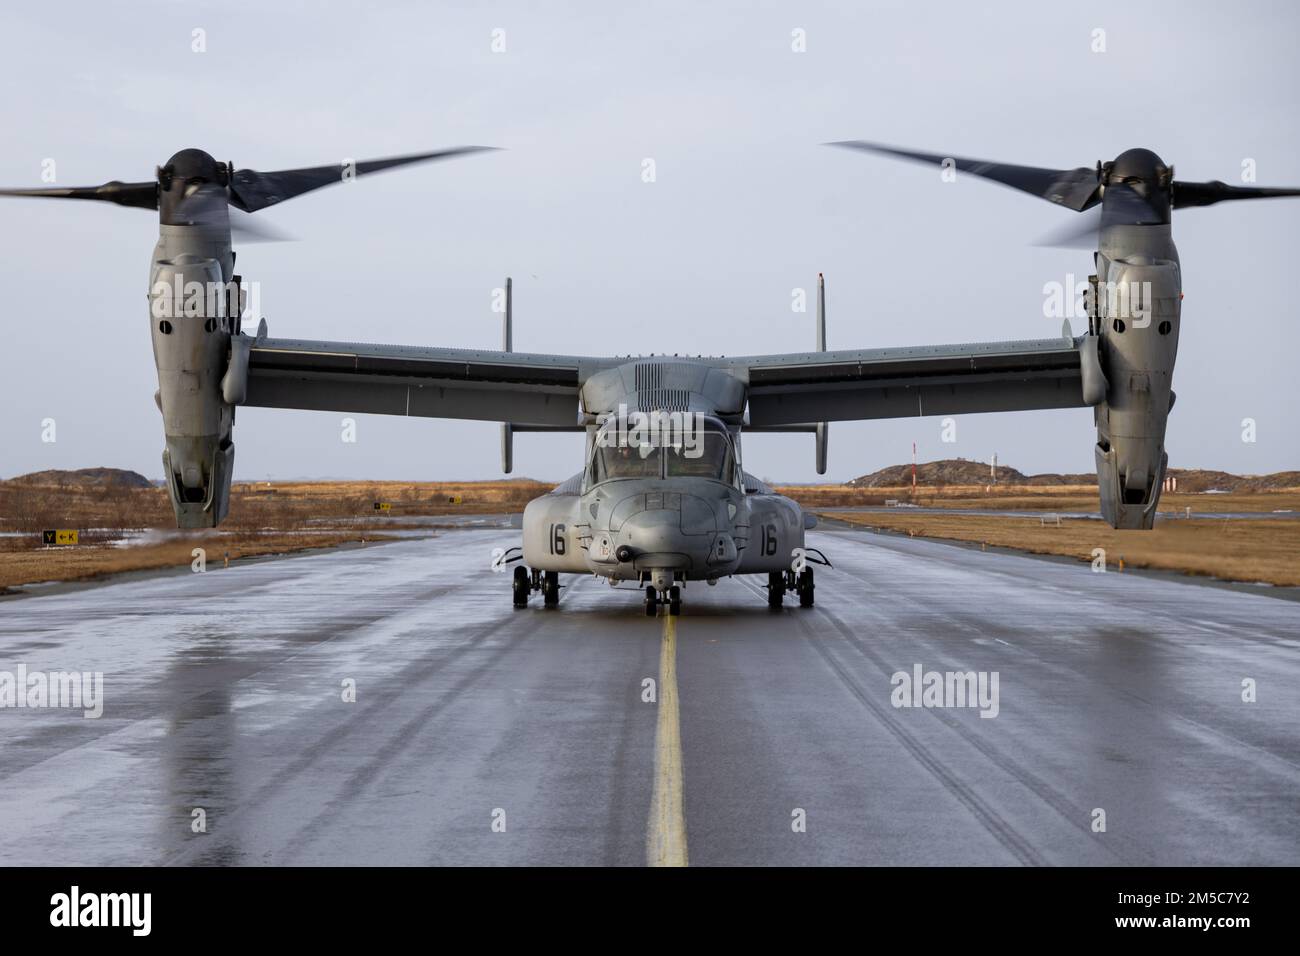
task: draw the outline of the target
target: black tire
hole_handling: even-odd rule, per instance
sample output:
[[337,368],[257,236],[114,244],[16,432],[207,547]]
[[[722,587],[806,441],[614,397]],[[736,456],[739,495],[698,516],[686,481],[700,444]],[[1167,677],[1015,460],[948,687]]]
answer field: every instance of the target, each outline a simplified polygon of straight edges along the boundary
[[668,598],[669,604],[669,613],[672,617],[680,615],[681,607],[681,598],[680,587],[674,585],[669,590]]
[[526,607],[531,589],[530,575],[524,566],[516,566],[513,573],[512,589],[513,593],[513,603],[515,607]]
[[783,604],[783,600],[786,588],[784,574],[783,572],[769,572],[768,595],[768,599],[769,607],[776,609],[781,608]]
[[559,595],[558,572],[548,571],[543,574],[541,589],[544,601],[544,606],[548,608],[553,608],[558,607]]
[[798,587],[798,592],[801,607],[808,608],[814,606],[814,577],[812,568],[806,568],[799,574]]
[[647,586],[645,590],[645,614],[652,617],[656,615],[658,603],[658,598],[656,590],[653,586]]

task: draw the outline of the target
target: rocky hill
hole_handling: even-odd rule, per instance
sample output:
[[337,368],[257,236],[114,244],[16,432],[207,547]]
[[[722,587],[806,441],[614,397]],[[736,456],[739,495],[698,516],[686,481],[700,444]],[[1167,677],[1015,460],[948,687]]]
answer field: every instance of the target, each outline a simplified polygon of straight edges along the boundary
[[[1300,471],[1290,471],[1258,476],[1240,476],[1220,471],[1196,469],[1169,469],[1169,475],[1177,479],[1177,490],[1181,492],[1200,493],[1211,491],[1247,492],[1300,487]],[[929,488],[951,485],[987,485],[991,483],[989,463],[959,459],[947,459],[916,464],[917,485]],[[1026,475],[1009,466],[997,466],[995,483],[1002,485],[1053,486],[1096,485],[1095,473]],[[847,482],[849,486],[867,488],[911,486],[912,480],[912,465],[905,464],[887,467]]]
[[[992,479],[989,463],[960,459],[946,459],[916,464],[916,477],[918,485],[933,487],[937,485],[978,485],[989,484]],[[906,486],[912,484],[912,464],[904,464],[887,467],[847,482],[849,486],[869,488]],[[1028,484],[1030,479],[1018,470],[1005,466],[998,466],[996,473],[997,484]]]
[[87,468],[74,470],[60,470],[54,469],[31,473],[8,479],[8,483],[19,485],[44,486],[85,489],[103,488],[126,489],[145,489],[153,487],[153,483],[143,476],[133,471],[113,468]]
[[1251,492],[1300,487],[1300,471],[1287,471],[1264,475],[1251,475],[1241,476],[1219,471],[1195,469],[1170,469],[1170,475],[1177,479],[1177,490],[1181,492],[1198,493],[1209,491]]

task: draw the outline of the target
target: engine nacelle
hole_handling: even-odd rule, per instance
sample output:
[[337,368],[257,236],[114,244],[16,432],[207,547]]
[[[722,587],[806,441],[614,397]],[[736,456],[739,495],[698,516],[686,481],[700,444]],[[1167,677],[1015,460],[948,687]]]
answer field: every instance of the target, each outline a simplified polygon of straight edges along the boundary
[[159,383],[157,400],[163,418],[166,446],[162,454],[164,474],[179,528],[216,527],[227,515],[234,457],[232,437],[233,406],[223,400],[222,385],[229,353],[232,327],[221,263],[215,259],[186,254],[155,261],[151,276],[149,297],[152,338]]
[[1099,353],[1107,384],[1105,400],[1095,407],[1097,442],[1095,453],[1102,515],[1111,526],[1120,529],[1148,529],[1152,528],[1168,459],[1164,442],[1167,418],[1173,403],[1172,380],[1178,341],[1181,298],[1180,268],[1176,260],[1138,256],[1115,260],[1100,259],[1102,281],[1097,285],[1092,332],[1100,336]]

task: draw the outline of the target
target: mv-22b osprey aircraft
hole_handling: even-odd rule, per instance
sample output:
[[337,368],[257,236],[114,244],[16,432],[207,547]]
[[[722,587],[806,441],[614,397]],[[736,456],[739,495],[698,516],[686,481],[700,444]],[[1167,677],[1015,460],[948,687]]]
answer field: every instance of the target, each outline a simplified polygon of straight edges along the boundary
[[[1078,212],[1099,206],[1086,334],[1039,340],[834,351],[826,349],[824,298],[820,281],[815,349],[806,352],[735,357],[586,357],[514,352],[507,306],[503,350],[489,351],[269,338],[262,320],[255,336],[244,332],[229,206],[248,214],[329,184],[403,165],[478,152],[480,147],[276,172],[239,169],[195,148],[176,153],[150,181],[86,187],[3,190],[0,195],[100,200],[159,211],[161,232],[151,262],[149,315],[166,443],[161,459],[178,528],[216,527],[227,514],[234,459],[233,424],[240,405],[494,421],[502,423],[502,470],[512,471],[512,435],[517,432],[586,432],[583,471],[526,506],[521,561],[514,569],[513,601],[523,607],[537,590],[548,608],[558,605],[560,572],[588,573],[644,586],[646,613],[680,613],[681,584],[739,574],[766,574],[772,608],[793,588],[804,608],[813,605],[813,563],[825,563],[803,540],[814,519],[741,468],[740,432],[814,432],[817,471],[825,473],[829,421],[1091,406],[1097,430],[1095,453],[1102,515],[1116,529],[1151,529],[1167,462],[1164,439],[1180,325],[1181,277],[1170,225],[1170,210],[1234,199],[1300,195],[1298,191],[1179,181],[1156,153],[1135,148],[1096,168],[1042,169],[912,152],[855,141],[832,145],[907,158],[1000,182]],[[669,429],[626,429],[627,416],[654,414]],[[220,295],[174,296],[191,284],[226,290]],[[234,234],[256,234],[240,216]],[[1101,294],[1114,289],[1141,289],[1136,295]]]

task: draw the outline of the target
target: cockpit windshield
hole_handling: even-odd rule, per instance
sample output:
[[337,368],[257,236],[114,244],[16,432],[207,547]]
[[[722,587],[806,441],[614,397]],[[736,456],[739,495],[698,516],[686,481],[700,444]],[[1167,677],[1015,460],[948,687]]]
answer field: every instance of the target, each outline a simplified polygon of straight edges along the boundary
[[672,426],[631,432],[625,427],[618,427],[612,421],[603,426],[596,436],[588,477],[589,484],[624,478],[698,477],[734,483],[736,468],[732,440],[721,422],[678,413]]
[[608,479],[621,478],[659,478],[661,473],[661,449],[654,445],[645,443],[634,446],[628,445],[605,447],[597,446],[593,457],[591,483],[597,483]]
[[715,431],[704,431],[696,436],[694,441],[690,443],[679,441],[664,448],[668,477],[702,477],[725,481],[730,481],[732,477],[731,443],[725,434]]

